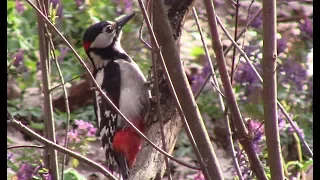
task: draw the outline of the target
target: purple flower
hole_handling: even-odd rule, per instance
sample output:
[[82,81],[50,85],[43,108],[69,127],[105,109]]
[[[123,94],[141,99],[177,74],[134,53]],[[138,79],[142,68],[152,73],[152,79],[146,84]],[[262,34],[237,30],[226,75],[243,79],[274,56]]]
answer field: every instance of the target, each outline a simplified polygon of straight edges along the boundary
[[313,24],[309,18],[305,18],[303,22],[304,23],[300,23],[300,30],[305,33],[309,36],[313,37]]
[[98,128],[92,128],[88,131],[87,136],[90,137],[95,137],[95,136],[97,129]]
[[52,177],[50,173],[44,173],[46,174],[41,174],[42,179],[45,180],[52,180]]
[[194,178],[194,180],[205,180],[204,176],[202,172],[203,171],[197,171],[197,174]]
[[262,15],[259,16],[252,22],[250,26],[254,28],[258,28],[257,29],[261,27],[263,20],[262,19]]
[[31,164],[23,163],[17,173],[18,179],[21,180],[27,180],[32,179],[32,177],[34,173],[34,168]]
[[7,160],[11,161],[12,162],[13,153],[8,152],[7,155]]
[[82,120],[75,120],[76,127],[75,131],[77,131],[78,135],[83,135],[89,137],[95,136],[95,134],[97,130],[97,128],[94,128],[93,124],[92,124],[88,122],[86,122]]
[[[236,148],[236,156],[238,160],[239,166],[242,173],[243,178],[246,179],[251,179],[250,174],[251,170],[248,165],[249,164],[248,160],[246,156],[246,154],[244,154],[242,150],[238,148]],[[236,175],[237,173],[234,169],[233,172],[234,170],[233,174]]]
[[[304,138],[305,137],[304,134],[303,129],[300,128],[295,121],[293,123],[296,128],[297,129],[299,134]],[[294,128],[290,125],[287,130],[289,135],[290,134],[296,133],[295,132]]]
[[261,143],[263,139],[264,133],[264,127],[261,122],[256,121],[252,120],[248,120],[247,123],[247,125],[249,133],[253,135],[253,140],[252,140],[254,147],[255,151],[258,153],[262,152],[261,151]]
[[75,0],[75,4],[76,3],[78,7],[84,4],[85,2],[85,0]]
[[57,58],[58,62],[62,62],[67,55],[69,50],[69,48],[65,47],[61,47],[59,48],[60,50],[60,54]]
[[86,123],[82,120],[75,120],[75,122],[77,126],[78,129],[86,129]]
[[14,63],[12,64],[16,67],[18,67],[21,63],[22,65],[22,63],[24,59],[24,51],[23,49],[19,49],[17,53],[11,56],[11,58],[13,58]]
[[77,136],[79,135],[77,130],[71,130],[71,131],[67,133],[69,141],[75,143],[79,143],[80,141],[79,137]]
[[306,70],[301,64],[294,61],[290,59],[287,59],[283,64],[279,66],[279,70],[285,73],[283,82],[284,81],[286,83],[292,83],[296,86],[293,86],[300,91],[302,90],[302,86],[306,83],[307,77],[307,72]]
[[279,54],[283,52],[284,52],[287,47],[287,41],[283,38],[279,39],[277,39],[277,54]]
[[278,113],[278,124],[279,130],[280,132],[284,132],[286,128],[286,124],[287,126],[286,122],[286,118],[283,113],[279,110]]
[[[234,80],[237,82],[242,83],[248,83],[250,84],[259,83],[259,79],[257,77],[254,72],[249,65],[245,62],[240,64],[237,71],[236,72]],[[256,68],[258,72],[261,71],[261,65],[258,65],[254,68]]]
[[133,5],[131,0],[113,0],[113,2],[117,4],[117,13],[120,14],[128,13],[132,11],[132,9]]
[[24,6],[23,5],[20,1],[21,0],[16,0],[16,9],[19,14],[22,14],[25,10]]
[[244,48],[244,52],[248,55],[246,56],[250,57],[255,55],[253,52],[257,50],[259,47],[255,45],[245,45]]

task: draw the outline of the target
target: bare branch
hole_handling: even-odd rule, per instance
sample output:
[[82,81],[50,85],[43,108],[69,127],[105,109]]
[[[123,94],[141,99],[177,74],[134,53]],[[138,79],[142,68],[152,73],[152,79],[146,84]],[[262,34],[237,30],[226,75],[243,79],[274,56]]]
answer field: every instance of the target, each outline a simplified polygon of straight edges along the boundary
[[68,83],[73,81],[74,80],[84,76],[86,73],[84,73],[82,74],[77,76],[71,79],[66,81],[63,83],[61,83],[50,89],[50,91],[52,91],[59,87],[64,85]]
[[278,124],[277,103],[277,84],[276,75],[277,53],[277,45],[276,29],[277,25],[276,20],[276,0],[263,0],[263,57],[262,61],[263,73],[263,96],[264,112],[265,132],[267,145],[268,157],[268,162],[270,167],[271,175],[271,179],[280,180],[284,179],[284,177],[281,154],[281,150],[279,132]]
[[78,153],[74,152],[59,145],[41,136],[20,122],[11,117],[8,122],[8,124],[30,136],[43,144],[47,147],[57,150],[60,152],[61,152],[79,160],[79,161],[84,163],[91,167],[92,167],[97,170],[105,176],[111,179],[112,180],[117,180],[117,178],[115,177],[107,170],[101,165],[83,156]]
[[[204,172],[205,176],[209,177],[207,170],[205,169],[205,165],[202,158],[201,157],[199,151],[192,134],[189,126],[182,110],[176,93],[172,83],[171,78],[165,65],[161,50],[158,45],[157,49],[156,47],[152,47],[152,52],[158,54],[158,57],[160,57],[162,67],[170,91],[173,96],[174,101],[176,104],[179,114],[186,129],[185,129],[192,146],[196,156],[199,161],[201,167]],[[138,1],[148,28],[149,32],[152,36],[151,40],[157,42],[155,36],[154,37],[154,32],[151,26],[150,20],[147,14],[146,8],[144,6],[143,2],[139,0],[140,1]],[[142,174],[146,176],[140,177],[142,176],[141,169],[140,172],[135,172],[137,171],[133,172],[138,175],[134,176],[130,176],[132,177],[137,178],[148,178],[150,177],[144,174]],[[141,166],[146,166],[150,167],[148,162],[145,161],[139,164]],[[171,129],[171,133],[177,134],[178,131],[174,129]],[[148,152],[145,153],[149,153],[150,157],[151,160],[153,156],[156,156],[152,153]],[[175,129],[179,129],[181,128],[177,128]],[[149,0],[148,3],[150,2]],[[169,122],[172,123],[174,122]],[[148,168],[151,169],[153,168]]]
[[200,25],[195,7],[192,8],[194,17],[195,18],[199,33],[200,33],[201,38],[203,46],[205,50],[206,55],[211,69],[213,80],[212,78],[211,83],[216,89],[219,94],[218,93],[219,99],[219,104],[221,109],[225,116],[226,121],[225,122],[227,128],[228,138],[232,153],[232,157],[236,171],[240,180],[243,180],[242,173],[241,173],[238,161],[236,157],[236,153],[233,144],[232,133],[231,131],[229,119],[222,97],[226,99],[226,98],[220,90],[218,81],[216,77],[215,72],[213,67],[211,58],[205,41],[203,36],[202,30]]
[[[161,81],[159,81],[157,69],[157,60],[155,56],[153,56],[152,59],[152,63],[153,71],[155,79],[154,81],[155,93],[157,108],[157,115],[160,122],[162,144],[164,151],[167,151],[164,132],[164,122],[163,124],[164,119],[162,118],[161,117],[161,109],[160,100],[159,83]],[[167,175],[169,180],[172,180],[172,176],[171,175],[169,162],[168,158],[164,156],[165,163],[166,165],[166,169]],[[152,7],[154,6],[151,6],[151,15],[152,13]],[[148,3],[149,4],[152,0],[149,0]],[[144,12],[145,14],[147,13],[145,12]],[[155,44],[154,42],[153,45]]]
[[7,150],[10,150],[20,148],[38,148],[43,149],[44,147],[45,146],[33,145],[16,145],[18,146],[13,146],[7,147]]
[[[48,32],[45,32],[45,28],[46,26],[44,22],[41,17],[42,16],[37,16],[38,22],[38,28],[40,59],[40,65],[41,69],[42,81],[43,86],[42,86],[44,98],[43,99],[43,106],[45,133],[45,137],[51,141],[56,142],[55,132],[55,128],[53,112],[52,100],[52,96],[50,90],[50,82],[51,84],[50,76],[51,70],[49,56],[49,48],[50,46],[48,42]],[[53,179],[59,180],[59,174],[57,154],[56,150],[48,148],[46,148],[44,152],[44,158],[45,166],[51,171]],[[48,4],[48,0],[39,0],[38,3],[39,7],[42,7],[43,12],[47,12]]]
[[[166,66],[171,79],[182,109],[187,121],[190,126],[190,129],[193,135],[199,149],[201,156],[207,164],[208,172],[210,176],[205,178],[214,178],[223,179],[222,173],[220,168],[209,138],[202,120],[201,116],[194,99],[185,73],[182,65],[176,45],[174,39],[172,30],[168,21],[167,16],[165,16],[165,10],[163,2],[159,1],[154,1],[154,29],[148,26],[149,31],[158,49],[160,49],[159,45],[166,45],[161,48],[162,55],[159,50],[159,58],[164,60],[163,66]],[[155,38],[155,34],[157,35],[157,39]]]
[[[61,81],[63,92],[67,116],[65,139],[64,138],[65,143],[64,147],[67,148],[68,148],[68,135],[70,120],[70,110],[69,106],[68,95],[65,84],[66,84],[63,76],[60,67],[59,63],[55,54],[55,47],[53,42],[51,33],[50,33],[48,28],[46,25],[46,33],[48,34],[48,38],[50,45],[50,54],[54,61]],[[63,176],[66,159],[66,155],[64,155],[62,164],[61,173],[61,179],[63,180],[64,178],[64,176]],[[52,88],[50,91],[51,92]]]
[[[260,75],[255,68],[246,54],[233,39],[226,29],[225,29],[217,15],[216,17],[217,21],[221,28],[227,36],[228,38],[238,50],[240,53],[244,58],[260,82],[263,83],[263,80]],[[296,126],[293,122],[293,121],[289,115],[279,101],[277,99],[277,105],[278,107],[282,112],[285,116],[287,120],[294,129],[298,136],[300,140],[303,144],[307,150],[307,151],[311,157],[313,157],[313,153],[309,146],[305,140],[299,132],[298,128]]]
[[225,94],[227,98],[227,102],[231,112],[232,120],[237,130],[237,134],[240,142],[246,151],[248,155],[251,165],[251,167],[257,178],[263,180],[267,180],[267,177],[264,171],[262,164],[254,150],[253,146],[251,141],[247,138],[248,132],[244,123],[235,98],[229,77],[223,52],[222,45],[219,34],[218,29],[216,14],[214,8],[213,2],[210,0],[204,0],[205,6],[206,8],[211,35],[213,45],[217,61],[222,83],[224,88]]

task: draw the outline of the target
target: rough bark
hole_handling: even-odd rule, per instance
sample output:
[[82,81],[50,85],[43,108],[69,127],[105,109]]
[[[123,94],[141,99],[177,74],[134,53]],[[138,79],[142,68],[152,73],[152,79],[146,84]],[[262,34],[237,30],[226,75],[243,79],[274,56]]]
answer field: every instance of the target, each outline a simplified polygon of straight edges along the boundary
[[[171,154],[173,150],[179,133],[183,124],[178,113],[176,109],[176,105],[171,95],[165,80],[164,75],[162,71],[161,66],[157,66],[157,70],[160,78],[158,83],[159,85],[160,96],[161,112],[161,117],[164,122],[164,130],[166,146],[169,154]],[[148,180],[162,177],[165,171],[164,172],[165,165],[164,160],[164,156],[147,143],[144,142],[140,151],[137,157],[136,162],[134,166],[131,171],[129,179],[144,179]],[[192,0],[174,1],[170,1],[166,0],[165,3],[167,7],[167,13],[170,23],[171,27],[173,30],[173,35],[176,44],[179,44],[179,41],[183,24],[183,20],[188,10],[192,3]],[[156,115],[156,102],[151,107],[149,115],[146,119],[146,123],[148,124],[147,132],[145,132],[146,136],[159,147],[162,147],[162,142],[160,132],[160,123]],[[159,60],[157,65],[161,64]]]

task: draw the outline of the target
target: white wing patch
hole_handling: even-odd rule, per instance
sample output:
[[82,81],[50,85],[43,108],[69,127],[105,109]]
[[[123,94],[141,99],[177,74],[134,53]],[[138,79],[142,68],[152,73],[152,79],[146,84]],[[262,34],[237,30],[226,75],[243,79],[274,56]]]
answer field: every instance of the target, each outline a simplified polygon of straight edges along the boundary
[[100,137],[102,140],[103,136],[107,136],[108,132],[109,132],[109,128],[108,128],[105,126],[104,126],[100,133]]
[[[96,99],[97,113],[98,125],[100,128],[101,122],[101,113],[100,115],[101,111],[100,106],[102,102],[101,97],[98,91],[95,91]],[[96,77],[97,84],[101,87],[101,86],[103,82],[104,72],[105,71],[101,70],[97,72]]]
[[111,110],[110,112],[110,110],[106,110],[104,115],[106,116],[104,117],[109,117],[110,115]]

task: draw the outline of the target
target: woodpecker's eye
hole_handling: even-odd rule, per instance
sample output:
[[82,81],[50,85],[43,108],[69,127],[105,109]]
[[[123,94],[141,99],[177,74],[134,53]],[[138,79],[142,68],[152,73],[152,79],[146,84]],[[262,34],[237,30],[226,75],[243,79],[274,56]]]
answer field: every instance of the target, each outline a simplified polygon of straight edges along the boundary
[[106,28],[106,32],[110,33],[113,32],[114,28],[110,25],[109,24]]

